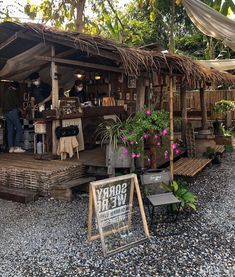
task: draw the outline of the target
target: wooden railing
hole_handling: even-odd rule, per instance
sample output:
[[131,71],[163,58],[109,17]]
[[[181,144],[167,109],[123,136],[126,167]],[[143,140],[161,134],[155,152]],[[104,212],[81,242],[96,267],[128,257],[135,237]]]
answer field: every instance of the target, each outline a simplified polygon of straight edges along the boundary
[[[215,118],[216,116],[213,112],[213,108],[215,103],[223,99],[235,101],[235,90],[209,90],[207,91],[206,92],[207,98],[206,103],[208,112],[210,113],[212,118]],[[188,91],[187,94],[187,107],[188,111],[199,111],[201,110],[200,103],[200,96],[199,91]],[[175,93],[174,100],[174,111],[179,112],[181,111],[180,102],[180,93]],[[235,111],[233,111],[232,114],[232,119],[235,120]]]

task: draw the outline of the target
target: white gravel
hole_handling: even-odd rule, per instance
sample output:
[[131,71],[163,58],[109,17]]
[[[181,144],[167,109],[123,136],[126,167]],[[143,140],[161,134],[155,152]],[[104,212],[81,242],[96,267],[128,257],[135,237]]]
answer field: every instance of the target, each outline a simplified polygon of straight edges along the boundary
[[87,233],[88,197],[80,196],[73,202],[69,203],[46,199],[41,199],[34,203],[26,205],[0,200],[0,277],[45,277],[108,276],[136,276],[164,276],[168,277],[179,276],[187,277],[198,276],[209,276],[213,277],[228,276],[235,276],[234,239],[235,234],[234,230],[235,212],[234,202],[235,198],[235,155],[226,155],[221,166],[215,166],[202,172],[192,181],[191,188],[198,196],[198,212],[193,214],[182,214],[176,223],[160,226],[162,233],[169,228],[178,234],[164,237],[152,236],[150,241],[132,249],[108,258],[103,257],[100,241],[87,242]]

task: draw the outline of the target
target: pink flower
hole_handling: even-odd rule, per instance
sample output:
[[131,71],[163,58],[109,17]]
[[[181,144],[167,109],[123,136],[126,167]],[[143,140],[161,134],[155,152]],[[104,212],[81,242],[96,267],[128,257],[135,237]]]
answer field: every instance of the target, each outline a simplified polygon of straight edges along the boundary
[[158,139],[158,135],[156,134],[155,133],[153,137],[155,138],[153,139]]
[[178,149],[175,150],[176,155],[180,154],[180,150]]
[[134,153],[132,153],[132,159],[136,158],[136,154]]
[[157,142],[157,146],[161,146],[161,143],[159,142]]
[[127,137],[125,136],[123,136],[122,139],[123,142],[126,142],[127,141]]
[[136,156],[136,158],[139,158],[140,157],[140,153],[137,153]]
[[146,115],[149,116],[151,115],[151,111],[150,110],[146,110]]
[[148,134],[144,133],[143,136],[144,139],[147,139],[148,138]]
[[128,154],[128,150],[129,149],[125,148],[124,147],[123,154],[127,156]]
[[162,129],[162,134],[163,136],[167,135],[168,132],[165,128],[163,131]]
[[164,158],[167,159],[168,157],[168,153],[167,149],[164,153]]
[[131,141],[130,144],[132,145],[136,142],[133,141]]
[[177,145],[175,143],[173,144],[172,145],[172,149],[176,149]]

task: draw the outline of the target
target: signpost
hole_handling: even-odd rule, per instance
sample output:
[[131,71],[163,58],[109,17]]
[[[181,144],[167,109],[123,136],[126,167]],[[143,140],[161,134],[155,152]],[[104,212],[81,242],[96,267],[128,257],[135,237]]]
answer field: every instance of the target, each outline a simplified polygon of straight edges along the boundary
[[[141,195],[137,177],[135,174],[129,174],[121,176],[93,182],[90,183],[88,230],[88,239],[91,240],[101,238],[103,251],[105,256],[111,255],[127,249],[147,240],[150,236],[146,219]],[[98,225],[99,234],[92,235],[93,211],[93,207],[95,212],[96,225]],[[134,194],[136,190],[137,201],[134,201]]]

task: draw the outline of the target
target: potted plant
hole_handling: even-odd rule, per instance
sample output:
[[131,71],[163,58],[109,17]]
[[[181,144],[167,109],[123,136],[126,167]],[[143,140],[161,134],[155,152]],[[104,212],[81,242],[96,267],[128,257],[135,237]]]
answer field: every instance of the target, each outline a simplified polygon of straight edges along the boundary
[[219,117],[223,119],[226,116],[227,112],[231,111],[235,109],[235,102],[230,100],[221,100],[217,102],[216,102],[213,109],[215,113],[217,116],[216,120],[213,123],[214,131],[215,135],[221,135],[222,133],[222,129],[221,131],[222,125],[222,123],[218,120],[218,116]]
[[[101,142],[108,142],[113,149],[117,149],[119,145],[120,146],[125,147],[121,150],[126,157],[131,157],[132,159],[136,159],[140,158],[143,153],[143,145],[147,143],[150,145],[150,155],[149,159],[151,164],[151,168],[155,169],[157,168],[156,159],[156,147],[165,147],[162,143],[162,136],[166,136],[169,131],[169,113],[165,111],[154,111],[147,110],[138,112],[123,122],[119,119],[115,122],[108,122],[104,123],[99,126],[98,133],[101,137]],[[177,151],[178,151],[175,144],[171,146]],[[168,154],[168,150],[165,150],[164,154],[165,156]]]

